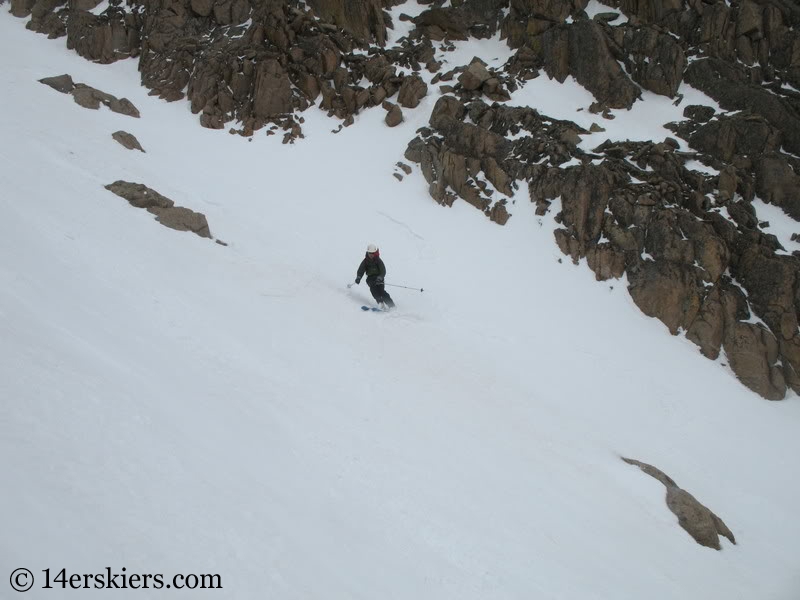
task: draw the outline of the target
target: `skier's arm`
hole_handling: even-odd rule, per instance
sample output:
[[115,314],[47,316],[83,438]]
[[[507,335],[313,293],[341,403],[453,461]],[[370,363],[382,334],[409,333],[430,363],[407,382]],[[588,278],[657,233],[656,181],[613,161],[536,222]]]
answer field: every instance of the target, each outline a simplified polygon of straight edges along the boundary
[[381,278],[385,278],[386,272],[386,268],[384,262],[380,258],[378,262],[379,271],[379,275]]
[[360,279],[362,278],[366,270],[366,259],[363,259],[357,271],[357,278]]

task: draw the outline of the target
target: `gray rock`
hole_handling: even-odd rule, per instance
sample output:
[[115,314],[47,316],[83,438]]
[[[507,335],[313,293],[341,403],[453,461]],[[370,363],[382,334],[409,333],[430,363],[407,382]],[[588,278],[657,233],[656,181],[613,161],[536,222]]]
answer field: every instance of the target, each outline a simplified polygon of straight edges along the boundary
[[679,524],[698,544],[718,550],[721,550],[720,536],[727,538],[731,543],[736,544],[734,535],[725,523],[710,510],[702,504],[688,492],[682,489],[669,477],[661,471],[653,466],[636,460],[622,457],[622,460],[631,465],[638,467],[647,474],[661,482],[666,487],[666,503],[669,509],[677,516]]
[[45,78],[38,81],[62,93],[69,94],[73,92],[75,85],[70,75],[66,74],[58,76]]
[[122,145],[124,147],[130,150],[138,150],[144,153],[144,150],[135,136],[125,131],[118,131],[112,134],[112,138]]
[[211,238],[209,227],[205,216],[184,207],[176,207],[173,201],[145,185],[122,181],[117,181],[104,187],[108,190],[125,199],[134,207],[143,208],[152,214],[156,215],[156,220],[165,226],[180,231],[190,231],[202,237]]

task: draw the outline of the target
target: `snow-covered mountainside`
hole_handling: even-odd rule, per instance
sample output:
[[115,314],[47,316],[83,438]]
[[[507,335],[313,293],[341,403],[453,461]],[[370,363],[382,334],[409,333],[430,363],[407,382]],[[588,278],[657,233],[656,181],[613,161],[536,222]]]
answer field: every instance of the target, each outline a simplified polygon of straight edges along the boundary
[[[520,32],[487,18],[489,30],[430,41],[438,71],[417,71],[426,94],[409,73],[393,87],[411,97],[399,123],[386,124],[399,98],[349,111],[343,73],[325,111],[300,101],[306,92],[290,82],[291,116],[269,117],[276,95],[237,103],[231,122],[209,102],[201,127],[189,101],[153,96],[154,62],[181,63],[158,52],[156,36],[109,36],[132,56],[105,64],[84,60],[59,40],[32,34],[4,8],[0,11],[0,358],[0,430],[3,593],[30,581],[29,599],[86,595],[105,571],[129,576],[123,596],[236,598],[725,599],[795,600],[800,593],[797,457],[800,453],[800,405],[790,385],[784,402],[767,402],[737,380],[727,353],[738,337],[773,332],[772,313],[759,314],[758,282],[740,281],[732,274],[756,257],[712,260],[707,240],[648,177],[707,172],[717,199],[729,163],[701,164],[717,151],[700,150],[662,125],[677,122],[699,146],[710,139],[684,111],[687,104],[728,111],[697,88],[678,82],[683,102],[642,90],[630,108],[590,107],[598,99],[575,74],[552,79],[507,42]],[[666,255],[678,266],[689,257],[685,237],[700,268],[724,267],[715,279],[687,283],[715,289],[737,320],[724,324],[714,362],[699,353],[712,336],[668,336],[663,321],[684,332],[685,319],[649,318],[639,308],[663,306],[627,290]],[[631,211],[672,210],[677,241],[662,232],[636,250],[641,270],[615,269],[622,208],[612,202],[600,210],[597,240],[580,236],[597,225],[595,197],[571,168],[611,170],[608,197],[651,185]],[[796,223],[768,198],[745,199],[735,181],[730,202],[698,207],[732,224],[730,246],[781,244],[762,260],[794,260]],[[371,30],[372,39],[334,57],[368,55],[384,40],[388,69],[419,55],[401,51],[416,28],[436,37],[448,20],[415,1],[388,8],[394,29]],[[349,287],[368,242],[379,245],[397,308],[385,314],[360,311],[373,301],[365,284]],[[241,3],[219,3],[217,13],[198,0],[186,4],[202,18],[228,19],[221,45],[259,24],[236,20]],[[57,12],[15,1],[40,24],[94,22],[83,5]],[[747,345],[754,363],[788,374],[787,334],[767,359]],[[176,592],[177,575],[217,575],[221,588]],[[131,32],[148,9],[92,6],[99,20],[123,11]],[[302,34],[356,35],[310,20]],[[793,150],[762,126],[773,159]],[[111,137],[120,130],[134,136],[144,151],[129,150]],[[163,576],[133,591],[132,574]],[[568,11],[562,18],[567,32],[586,27]],[[756,226],[734,225],[738,203]],[[609,9],[576,0],[591,18]],[[748,114],[727,130],[764,122]],[[505,20],[527,3],[513,3],[498,14]],[[256,79],[281,79],[271,64]],[[739,160],[735,177],[741,185],[748,167]],[[278,3],[266,3],[264,19],[275,17]],[[449,82],[433,78],[460,66]],[[673,293],[661,283],[651,295]]]

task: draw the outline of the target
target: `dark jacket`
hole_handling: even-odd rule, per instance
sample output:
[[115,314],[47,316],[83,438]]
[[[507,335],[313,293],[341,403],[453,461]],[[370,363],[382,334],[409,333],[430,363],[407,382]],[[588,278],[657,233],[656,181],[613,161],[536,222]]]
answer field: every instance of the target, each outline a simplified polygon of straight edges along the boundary
[[381,277],[385,277],[386,273],[386,268],[382,260],[379,256],[371,258],[366,254],[360,265],[357,272],[357,277],[360,279],[365,273],[368,278],[380,276]]

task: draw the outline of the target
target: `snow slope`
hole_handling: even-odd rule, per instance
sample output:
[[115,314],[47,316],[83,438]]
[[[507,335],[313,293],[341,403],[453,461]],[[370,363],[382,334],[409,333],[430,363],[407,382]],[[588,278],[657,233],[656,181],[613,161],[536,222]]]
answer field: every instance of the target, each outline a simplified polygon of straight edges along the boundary
[[[800,594],[797,457],[800,453],[798,398],[771,404],[749,392],[721,366],[635,308],[622,282],[598,284],[587,268],[564,261],[552,239],[552,214],[539,219],[520,189],[507,227],[497,227],[465,202],[446,209],[431,201],[418,171],[398,183],[392,169],[437,98],[433,93],[394,130],[384,127],[380,109],[361,114],[355,126],[332,135],[338,123],[313,110],[306,112],[305,139],[290,147],[261,132],[251,140],[201,128],[185,102],[167,104],[145,94],[133,60],[101,67],[65,50],[63,40],[47,41],[2,10],[0,14],[0,215],[0,449],[2,472],[0,570],[96,572],[221,574],[223,590],[183,592],[185,597],[299,599],[735,599],[793,600]],[[696,545],[666,508],[662,485],[621,461],[623,455],[655,464],[725,520],[738,539],[718,552]],[[102,187],[118,179],[140,182],[207,216],[212,232],[230,246],[164,228]],[[361,313],[359,305],[370,300],[366,285],[347,289],[368,242],[379,244],[392,283],[425,288],[423,293],[390,288],[400,309],[390,314]],[[142,119],[86,110],[36,80],[61,73],[135,103]],[[120,128],[137,135],[147,154],[125,151],[109,135]],[[25,598],[83,597],[81,591],[40,588],[40,581]],[[169,597],[172,590],[114,591],[139,598]],[[575,103],[567,88],[551,81],[545,92]]]

